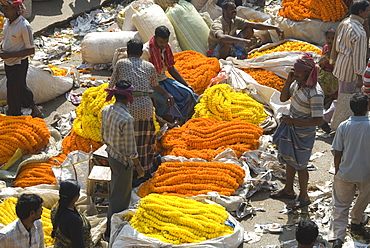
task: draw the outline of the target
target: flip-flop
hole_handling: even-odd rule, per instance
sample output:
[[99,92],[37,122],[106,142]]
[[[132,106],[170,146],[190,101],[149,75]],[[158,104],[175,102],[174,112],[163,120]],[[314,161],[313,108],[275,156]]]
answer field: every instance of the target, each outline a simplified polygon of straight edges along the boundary
[[293,201],[287,204],[286,207],[289,208],[295,209],[296,208],[302,208],[310,205],[311,203],[310,199],[306,201],[303,200],[299,198],[298,198]]
[[284,198],[287,199],[296,199],[296,194],[290,195],[286,193],[284,189],[280,189],[282,190],[275,191],[270,194],[270,197],[274,199]]

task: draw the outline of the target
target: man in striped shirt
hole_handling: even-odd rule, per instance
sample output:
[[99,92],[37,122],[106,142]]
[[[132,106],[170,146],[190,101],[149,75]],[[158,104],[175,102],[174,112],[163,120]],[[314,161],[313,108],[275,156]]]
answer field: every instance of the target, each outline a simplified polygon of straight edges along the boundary
[[[309,205],[311,202],[308,196],[307,188],[309,175],[307,167],[314,143],[315,139],[316,127],[322,123],[324,94],[319,84],[317,84],[317,76],[318,68],[313,59],[310,55],[306,53],[295,62],[294,67],[289,74],[281,93],[280,99],[283,103],[291,98],[290,113],[286,116],[282,116],[280,124],[274,135],[273,140],[278,145],[278,154],[279,162],[286,165],[286,183],[284,188],[278,191],[271,193],[270,198],[280,198],[295,199],[286,205],[289,208],[301,208]],[[300,193],[297,197],[294,191],[293,186],[294,178],[297,171],[299,179]]]
[[360,1],[355,1],[350,8],[351,15],[342,21],[339,26],[335,36],[331,56],[331,62],[334,66],[333,75],[338,78],[338,87],[339,85],[338,93],[350,93],[360,92],[363,82],[363,78],[362,78],[366,68],[366,58],[368,46],[366,32],[364,27],[364,23],[370,13],[370,3],[366,0],[362,0]]

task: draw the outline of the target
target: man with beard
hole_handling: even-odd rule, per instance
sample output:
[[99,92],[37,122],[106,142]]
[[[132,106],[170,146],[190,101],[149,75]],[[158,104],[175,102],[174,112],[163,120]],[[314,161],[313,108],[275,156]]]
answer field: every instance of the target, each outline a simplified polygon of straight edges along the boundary
[[[214,20],[210,28],[210,31],[208,39],[209,50],[207,52],[207,56],[225,59],[226,57],[231,56],[235,57],[239,52],[243,53],[244,57],[242,56],[237,58],[247,58],[247,52],[244,46],[248,47],[253,45],[251,39],[254,33],[253,29],[264,30],[275,30],[281,39],[284,39],[284,31],[278,27],[271,25],[259,23],[253,23],[241,18],[236,17],[236,6],[234,1],[230,0],[225,0],[222,4],[222,16]],[[238,33],[237,35],[237,30],[242,30]]]

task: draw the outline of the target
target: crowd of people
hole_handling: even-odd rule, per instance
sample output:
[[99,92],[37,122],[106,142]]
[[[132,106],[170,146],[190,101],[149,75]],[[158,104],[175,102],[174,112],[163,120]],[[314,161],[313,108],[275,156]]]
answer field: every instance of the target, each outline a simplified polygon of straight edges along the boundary
[[[286,182],[284,188],[271,193],[271,198],[277,199],[284,198],[293,200],[287,204],[287,208],[303,208],[311,204],[307,188],[309,177],[307,166],[314,145],[316,129],[319,125],[327,134],[333,130],[329,122],[339,117],[341,124],[337,127],[333,144],[335,172],[333,188],[333,206],[329,236],[334,248],[343,247],[349,211],[357,189],[358,196],[350,214],[351,219],[350,230],[352,234],[370,237],[365,228],[368,218],[364,211],[369,201],[370,168],[367,164],[369,154],[365,151],[370,129],[368,94],[370,90],[370,66],[366,67],[368,57],[369,28],[367,19],[370,13],[370,3],[366,0],[358,0],[351,5],[350,15],[341,22],[337,30],[331,29],[325,32],[326,43],[320,61],[316,62],[310,54],[306,53],[297,58],[279,97],[281,102],[291,101],[289,114],[282,117],[272,140],[277,144],[279,161],[286,167]],[[174,57],[169,43],[170,31],[165,25],[155,28],[154,36],[146,43],[133,39],[127,43],[127,57],[118,61],[114,68],[107,92],[106,100],[116,99],[114,104],[106,106],[102,112],[102,140],[107,146],[108,160],[111,171],[110,193],[105,238],[109,240],[111,230],[110,221],[113,214],[128,209],[132,189],[151,177],[157,166],[154,161],[155,151],[155,129],[153,119],[154,113],[169,124],[183,125],[192,115],[199,97],[174,66]],[[32,108],[32,117],[42,117],[42,113],[34,103],[32,91],[27,87],[26,80],[28,57],[35,52],[30,24],[21,15],[23,9],[22,0],[0,0],[1,11],[5,14],[4,35],[0,57],[4,59],[7,82],[8,115],[18,116],[22,106]],[[254,29],[265,30],[275,30],[280,38],[284,40],[284,31],[277,26],[250,22],[236,16],[236,4],[231,0],[222,2],[222,16],[214,20],[210,28],[208,56],[224,59],[229,56],[247,58],[249,49],[256,45],[253,38]],[[52,208],[51,216],[53,227],[54,247],[92,247],[90,225],[87,219],[75,209],[75,204],[79,197],[80,187],[76,180],[65,180],[60,185],[58,204]],[[42,226],[40,221],[43,199],[34,194],[24,194],[19,197],[16,209],[18,219],[0,231],[0,242],[2,247],[44,247]],[[314,247],[319,230],[314,222],[304,221],[298,225],[296,234],[299,247]],[[346,99],[354,116],[338,116],[337,104]],[[297,172],[300,192],[296,195],[293,184]],[[167,77],[167,71],[172,78]]]

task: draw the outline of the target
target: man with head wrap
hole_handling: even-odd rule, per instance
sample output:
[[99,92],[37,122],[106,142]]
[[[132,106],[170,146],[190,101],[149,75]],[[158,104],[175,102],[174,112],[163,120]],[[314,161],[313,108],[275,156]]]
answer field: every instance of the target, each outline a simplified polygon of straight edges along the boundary
[[112,87],[105,90],[108,92],[107,101],[111,100],[114,95],[117,102],[111,105],[107,105],[102,112],[102,140],[107,145],[108,161],[111,171],[110,191],[107,228],[105,234],[106,238],[110,236],[110,219],[113,214],[124,210],[128,208],[130,202],[133,176],[133,164],[139,178],[144,176],[144,170],[140,163],[137,151],[134,128],[134,119],[130,114],[127,105],[129,103],[133,103],[134,99],[131,92],[135,89],[127,80],[119,79],[113,89]]
[[0,0],[1,11],[5,16],[3,32],[5,33],[1,45],[2,50],[0,53],[0,58],[4,59],[5,66],[5,70],[7,81],[7,102],[9,108],[7,112],[8,115],[17,116],[21,115],[21,107],[32,108],[32,117],[43,117],[42,113],[35,104],[32,91],[27,87],[26,78],[28,67],[28,56],[35,53],[32,30],[28,21],[21,15],[25,9],[22,3],[22,0]]
[[[309,160],[315,139],[316,127],[322,123],[323,107],[324,94],[319,84],[317,84],[317,74],[318,68],[313,59],[309,54],[305,53],[295,62],[294,67],[289,74],[281,93],[280,100],[283,102],[288,101],[291,97],[290,114],[281,118],[281,122],[273,137],[274,141],[278,146],[278,155],[280,163],[286,164],[286,183],[284,188],[271,194],[271,198],[282,198],[293,199],[295,200],[287,204],[287,207],[294,208],[307,206],[311,203],[307,193],[308,175],[307,165]],[[296,198],[293,187],[294,176],[298,170],[300,193]]]

